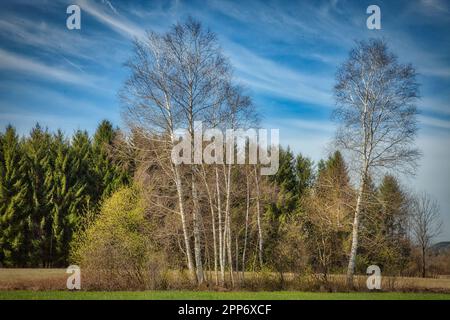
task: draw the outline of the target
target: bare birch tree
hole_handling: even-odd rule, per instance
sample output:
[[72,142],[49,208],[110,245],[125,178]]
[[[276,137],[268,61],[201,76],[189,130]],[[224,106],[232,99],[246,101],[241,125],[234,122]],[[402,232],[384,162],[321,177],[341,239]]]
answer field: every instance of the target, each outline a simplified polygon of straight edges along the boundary
[[419,246],[421,254],[421,272],[423,279],[426,275],[426,261],[429,249],[432,245],[432,241],[441,233],[442,222],[439,215],[439,206],[435,199],[434,201],[427,193],[422,193],[413,200],[411,216],[411,229],[413,238],[417,245]]
[[186,221],[185,202],[185,193],[181,178],[179,165],[174,165],[170,158],[170,151],[173,147],[175,130],[180,124],[180,110],[173,102],[172,93],[173,89],[170,80],[174,71],[168,54],[168,47],[163,37],[154,33],[148,33],[146,38],[142,41],[135,41],[134,48],[134,54],[127,64],[131,74],[120,93],[125,109],[123,113],[127,125],[133,130],[143,132],[142,136],[148,137],[149,141],[148,145],[152,147],[154,138],[159,137],[165,150],[159,150],[153,153],[159,156],[166,154],[160,158],[160,167],[171,167],[168,171],[170,178],[175,182],[178,198],[178,207],[183,233],[187,266],[193,279],[195,274],[188,228]]
[[356,207],[354,215],[352,233],[352,242],[347,271],[347,285],[352,286],[358,243],[358,236],[360,216],[364,202],[364,192],[370,172],[375,169],[396,169],[413,173],[420,152],[413,145],[417,132],[416,118],[417,110],[414,104],[418,96],[418,87],[415,70],[411,65],[399,64],[396,56],[389,52],[386,44],[383,40],[372,39],[367,42],[361,41],[351,51],[348,59],[339,69],[336,76],[335,97],[337,107],[332,117],[340,123],[336,136],[336,145],[352,156],[352,161],[356,166],[356,171],[358,178],[358,187]]
[[[199,129],[194,127],[195,121],[208,121],[212,110],[221,105],[225,95],[224,89],[229,80],[229,65],[218,44],[215,34],[203,28],[200,23],[189,19],[185,24],[177,24],[164,38],[169,49],[169,55],[175,72],[170,80],[173,85],[172,97],[174,101],[180,108],[192,142],[192,160],[195,156],[194,139],[195,131]],[[199,170],[197,165],[191,164],[191,188],[193,204],[192,208],[194,244],[194,252],[198,282],[202,283],[204,279],[200,239],[200,232],[199,219],[200,209],[198,201],[198,186],[197,177]]]
[[[151,33],[142,41],[135,41],[135,54],[128,64],[132,75],[125,85],[122,95],[128,107],[126,118],[132,120],[133,124],[161,134],[168,134],[170,138],[169,148],[174,145],[174,130],[181,128],[186,128],[194,145],[194,122],[206,120],[209,115],[208,110],[220,105],[223,99],[223,88],[229,79],[229,69],[228,64],[219,47],[215,35],[208,30],[203,29],[199,23],[189,19],[186,23],[173,26],[169,32],[163,35]],[[193,267],[188,230],[185,217],[185,188],[190,188],[192,203],[192,212],[195,265],[197,280],[201,284],[204,279],[200,234],[200,210],[198,200],[198,167],[192,163],[191,168],[191,183],[184,187],[179,174],[178,164],[172,166],[179,199],[179,210],[185,236],[185,244],[189,270],[192,272]],[[194,148],[192,148],[192,159],[194,159]]]

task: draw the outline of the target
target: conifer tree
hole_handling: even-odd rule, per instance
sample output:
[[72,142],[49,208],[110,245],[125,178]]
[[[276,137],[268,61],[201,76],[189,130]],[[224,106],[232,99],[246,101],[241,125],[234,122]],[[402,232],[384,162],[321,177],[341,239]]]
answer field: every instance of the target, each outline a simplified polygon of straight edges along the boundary
[[67,262],[67,258],[69,253],[69,243],[83,209],[83,205],[85,204],[86,196],[84,192],[86,185],[83,181],[83,177],[73,173],[76,167],[72,167],[73,161],[69,143],[64,137],[62,133],[59,131],[54,137],[52,148],[54,155],[51,189],[49,191],[48,199],[52,217],[52,264],[63,265]]
[[27,183],[25,173],[25,162],[21,143],[13,127],[9,125],[6,129],[5,134],[0,136],[0,265],[9,266],[25,266],[27,262],[27,221],[29,212],[27,198]]
[[65,266],[68,261],[69,250],[74,231],[80,226],[81,218],[88,210],[94,212],[99,208],[99,201],[129,180],[129,173],[115,164],[109,156],[109,152],[117,132],[108,121],[104,121],[97,130],[93,145],[86,131],[76,131],[71,140],[67,139],[61,131],[51,134],[38,124],[31,130],[30,134],[21,141],[12,126],[8,126],[4,134],[0,134],[0,266],[37,267],[50,267]]
[[129,180],[128,174],[112,161],[111,152],[114,141],[118,133],[118,129],[114,129],[112,123],[104,119],[99,125],[95,133],[93,141],[93,168],[97,179],[96,202],[108,196]]
[[[267,205],[265,215],[265,219],[267,223],[267,230],[265,252],[266,256],[271,258],[274,257],[274,250],[276,250],[278,242],[281,238],[281,228],[287,217],[293,214],[295,210],[298,197],[297,198],[298,182],[296,176],[295,159],[293,153],[289,148],[285,150],[280,147],[279,156],[279,170],[270,179],[275,186],[276,191],[276,198]],[[276,261],[272,261],[272,265],[276,265]]]
[[305,157],[301,154],[298,154],[295,161],[295,171],[298,182],[297,185],[297,192],[299,197],[301,197],[305,194],[306,190],[312,187],[314,180],[313,163],[310,158]]
[[27,200],[31,206],[30,211],[29,226],[31,240],[30,253],[30,264],[34,266],[48,267],[51,263],[53,242],[53,224],[52,215],[48,213],[51,211],[48,200],[52,181],[52,154],[50,151],[52,143],[51,135],[38,124],[31,130],[29,138],[25,141],[25,151],[27,155],[27,178],[29,182],[29,197]]

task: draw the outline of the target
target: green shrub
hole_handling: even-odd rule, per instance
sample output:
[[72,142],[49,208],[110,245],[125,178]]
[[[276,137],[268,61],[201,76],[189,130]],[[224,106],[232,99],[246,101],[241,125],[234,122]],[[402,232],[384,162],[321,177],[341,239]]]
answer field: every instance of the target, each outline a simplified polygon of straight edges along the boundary
[[165,269],[165,257],[157,250],[152,238],[152,226],[146,218],[146,207],[140,191],[135,187],[127,187],[118,191],[105,201],[98,216],[82,231],[77,235],[72,244],[72,261],[80,266],[82,273],[83,288],[108,290],[127,289],[153,289],[160,288],[164,285]]

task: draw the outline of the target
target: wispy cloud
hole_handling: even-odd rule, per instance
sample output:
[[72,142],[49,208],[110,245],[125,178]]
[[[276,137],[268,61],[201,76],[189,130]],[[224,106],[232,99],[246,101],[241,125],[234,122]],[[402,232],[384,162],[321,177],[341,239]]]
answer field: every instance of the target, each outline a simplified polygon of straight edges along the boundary
[[118,32],[126,37],[133,38],[140,38],[145,36],[145,32],[142,28],[135,24],[129,21],[124,18],[113,17],[104,11],[105,10],[97,5],[92,1],[78,0],[77,2],[82,9],[103,23],[107,25],[117,32]]
[[433,96],[426,96],[421,99],[420,100],[418,104],[419,108],[420,111],[429,112],[429,111],[436,112],[443,115],[450,115],[450,102],[447,100],[442,100],[441,98]]
[[[230,57],[240,80],[252,88],[253,90],[262,91],[282,97],[318,105],[331,105],[329,91],[331,87],[331,79],[327,78],[322,75],[314,75],[305,73],[301,73],[296,70],[259,56],[247,48],[234,42],[225,40],[223,44],[227,53]],[[126,37],[142,37],[145,33],[144,29],[135,25],[122,17],[112,16],[106,13],[103,9],[91,2],[80,0],[79,3],[84,10],[115,31]]]
[[57,66],[52,66],[28,57],[6,51],[7,50],[0,49],[0,69],[17,71],[26,73],[27,74],[31,74],[37,78],[43,80],[51,80],[61,82],[74,84],[82,86],[87,86],[91,87],[95,85],[98,80],[92,76],[78,73],[75,73]]
[[[18,112],[22,112],[26,111],[30,113],[34,112],[41,113],[44,109],[55,114],[62,113],[75,113],[81,116],[91,116],[106,117],[110,114],[113,107],[110,102],[109,109],[102,108],[102,106],[95,103],[86,96],[82,95],[76,97],[68,96],[56,88],[50,88],[44,85],[30,84],[24,85],[16,81],[4,83],[0,83],[0,92],[7,92],[8,97],[0,102],[0,112],[4,112],[10,110],[14,110]],[[28,99],[34,102],[33,107],[21,101],[14,101],[17,96]],[[106,96],[107,101],[111,101],[111,97]],[[45,108],[39,108],[38,105],[45,106]]]
[[118,13],[116,9],[112,4],[110,1],[106,0],[102,0],[102,3],[107,5],[115,14],[119,14]]
[[417,118],[419,118],[419,122],[426,126],[436,128],[449,130],[450,128],[450,121],[440,119],[426,116],[422,115],[421,115]]
[[240,45],[229,41],[225,41],[225,50],[237,72],[237,76],[245,83],[253,89],[266,94],[272,94],[276,96],[323,106],[331,106],[332,102],[330,92],[332,85],[332,78],[322,75],[315,75],[301,72],[260,56]]
[[297,119],[291,119],[289,120],[282,120],[278,122],[282,127],[291,127],[297,130],[301,130],[303,132],[308,132],[316,134],[320,133],[328,135],[329,134],[333,134],[336,128],[336,126],[333,122],[325,120]]
[[46,51],[63,53],[67,55],[76,56],[83,59],[92,59],[88,49],[92,47],[95,43],[88,38],[82,36],[77,32],[70,32],[66,29],[48,22],[41,21],[37,21],[23,17],[19,19],[15,16],[4,16],[0,21],[0,35],[8,39],[13,43],[35,47]]

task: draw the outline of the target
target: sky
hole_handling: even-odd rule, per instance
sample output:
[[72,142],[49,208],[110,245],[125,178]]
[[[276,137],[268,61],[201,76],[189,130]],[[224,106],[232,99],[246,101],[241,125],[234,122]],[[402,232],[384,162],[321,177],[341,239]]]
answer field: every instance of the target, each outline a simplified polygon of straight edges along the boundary
[[[144,37],[146,30],[165,32],[175,23],[191,16],[216,33],[223,50],[233,66],[235,81],[245,86],[252,97],[262,120],[262,127],[280,129],[280,143],[317,161],[327,156],[328,147],[336,128],[329,118],[334,107],[333,92],[335,72],[357,40],[372,38],[384,38],[401,63],[412,63],[419,74],[421,98],[418,103],[420,128],[417,143],[423,154],[417,174],[412,177],[401,176],[404,187],[415,192],[427,191],[439,201],[444,229],[438,240],[450,240],[450,0],[359,1],[339,0],[309,1],[236,1],[214,0],[183,1],[53,0],[2,0],[0,6],[0,127],[2,131],[8,124],[13,124],[21,135],[26,135],[37,122],[51,130],[62,129],[68,136],[78,129],[87,129],[91,134],[102,119],[107,119],[122,127],[120,102],[117,94],[128,74],[124,64],[131,55],[132,39]],[[81,7],[81,30],[69,30],[66,26],[67,8],[72,3]],[[381,10],[381,30],[369,30],[366,26],[367,6],[377,4]]]

